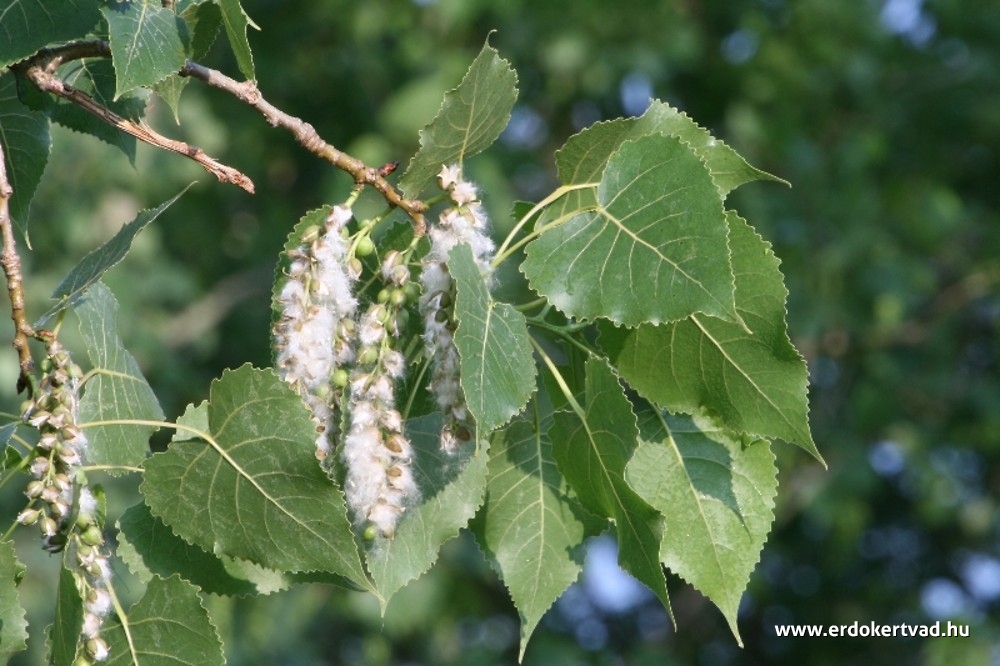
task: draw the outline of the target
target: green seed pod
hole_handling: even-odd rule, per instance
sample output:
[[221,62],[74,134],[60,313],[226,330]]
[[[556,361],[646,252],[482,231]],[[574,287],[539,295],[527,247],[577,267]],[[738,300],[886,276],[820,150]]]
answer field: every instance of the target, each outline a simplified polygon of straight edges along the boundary
[[360,350],[357,361],[359,365],[365,366],[373,364],[378,360],[378,350],[374,347],[365,347]]
[[387,298],[391,306],[398,308],[404,305],[407,301],[407,296],[404,290],[399,288],[394,289],[388,294]]
[[356,257],[352,257],[348,263],[348,269],[351,275],[356,278],[360,276],[363,270],[363,266],[360,260]]
[[104,541],[103,533],[96,525],[92,525],[85,529],[80,536],[81,541],[85,544],[91,546],[100,546]]
[[371,255],[375,251],[375,247],[374,243],[369,236],[362,236],[358,242],[355,251],[355,256],[363,258]]
[[376,537],[378,532],[376,527],[372,524],[370,524],[365,527],[363,534],[364,541],[373,541]]
[[418,284],[414,282],[409,282],[402,287],[409,303],[414,303],[418,300],[420,293],[420,288]]
[[391,293],[389,289],[383,287],[378,293],[376,299],[378,303],[383,304],[390,300]]
[[303,231],[302,238],[302,243],[310,243],[318,238],[320,234],[321,227],[318,225],[310,225]]
[[338,388],[343,388],[347,386],[349,382],[349,374],[344,368],[338,368],[333,374],[331,379],[334,386]]
[[81,655],[73,662],[73,666],[92,666],[92,662],[85,657]]

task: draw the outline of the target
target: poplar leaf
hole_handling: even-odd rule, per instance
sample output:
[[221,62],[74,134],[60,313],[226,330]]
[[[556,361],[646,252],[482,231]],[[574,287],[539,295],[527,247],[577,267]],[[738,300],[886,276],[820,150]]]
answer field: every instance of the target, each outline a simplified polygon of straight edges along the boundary
[[619,550],[619,565],[651,589],[669,611],[670,605],[663,569],[658,558],[662,533],[662,517],[628,485],[624,477],[625,468],[636,447],[639,434],[635,417],[618,379],[603,359],[593,358],[587,361],[583,415],[557,411],[551,431],[554,456],[562,473],[583,505],[592,512],[613,522]]
[[457,163],[488,148],[500,135],[508,123],[512,109],[517,97],[517,75],[508,62],[500,57],[496,50],[486,44],[473,62],[458,87],[448,92],[436,117],[420,133],[420,148],[409,164],[399,183],[400,190],[408,197],[417,197],[439,172],[442,165]]
[[467,405],[481,434],[485,435],[505,423],[524,407],[535,387],[535,367],[525,318],[512,305],[493,301],[468,244],[463,243],[453,248],[449,256],[448,269],[456,283],[457,291],[455,313],[458,325],[454,335],[454,342],[459,351],[461,366],[461,382]]
[[89,464],[113,466],[139,466],[149,453],[148,440],[157,429],[153,426],[122,424],[86,426],[88,422],[131,419],[140,420],[163,421],[164,415],[156,397],[133,356],[124,348],[117,328],[118,304],[112,292],[102,283],[98,282],[90,288],[75,309],[89,358],[96,373],[86,382],[79,408],[79,425],[84,426],[88,442],[86,457]]
[[216,0],[221,8],[222,17],[229,43],[241,72],[248,81],[256,81],[253,58],[247,35],[247,28],[252,27],[259,30],[259,28],[249,17],[238,0]]
[[698,312],[738,321],[733,299],[733,279],[729,256],[726,219],[717,190],[702,160],[676,138],[653,134],[623,143],[609,160],[597,187],[595,208],[548,229],[528,245],[521,269],[532,287],[568,316],[584,319],[601,317],[626,326],[679,320]]
[[[141,118],[146,108],[145,90],[114,99],[116,80],[112,62],[100,59],[88,59],[72,62],[70,71],[63,76],[64,80],[75,88],[87,94],[99,103],[123,117],[134,120]],[[63,126],[78,132],[88,134],[122,151],[134,166],[136,150],[136,138],[88,112],[78,105],[64,100],[59,100],[51,108],[51,119]]]
[[109,666],[153,666],[161,664],[175,666],[212,666],[225,664],[221,640],[195,587],[175,576],[165,579],[155,577],[149,583],[143,597],[129,608],[127,615],[129,634],[128,638],[117,616],[109,617],[101,635],[109,645],[110,655],[102,664]]
[[368,544],[367,557],[368,568],[382,599],[383,613],[391,597],[401,588],[427,571],[436,560],[442,545],[459,534],[481,505],[486,484],[487,446],[484,441],[477,445],[471,443],[451,455],[440,450],[440,413],[406,421],[406,433],[414,450],[413,473],[421,494],[419,502],[405,510],[392,538],[378,537]]
[[2,145],[8,179],[14,193],[9,202],[10,215],[18,225],[22,233],[27,237],[28,219],[30,205],[48,160],[51,144],[49,119],[45,114],[29,110],[18,98],[16,80],[10,71],[0,73],[0,141]]
[[584,539],[600,532],[600,528],[572,494],[556,465],[547,424],[537,423],[537,411],[531,421],[524,417],[516,417],[508,426],[494,433],[491,439],[486,500],[472,525],[473,532],[480,547],[508,590],[520,617],[521,637],[519,659],[523,658],[528,641],[541,618],[566,588],[576,580],[582,568],[585,556]]
[[26,649],[28,634],[25,610],[19,602],[17,588],[23,572],[23,565],[17,560],[13,541],[2,541],[0,545],[0,662],[6,663],[13,655]]
[[246,365],[236,370],[228,370],[212,383],[207,410],[209,428],[202,438],[171,442],[167,450],[149,458],[141,489],[153,515],[163,520],[178,536],[204,550],[247,560],[271,569],[286,571],[325,571],[339,574],[370,590],[348,520],[343,494],[315,460],[315,424],[299,395],[269,369],[263,371]]
[[51,308],[33,325],[37,328],[43,326],[51,317],[67,307],[72,307],[89,288],[100,280],[104,273],[119,263],[127,254],[136,236],[184,193],[190,185],[172,198],[154,209],[141,211],[132,221],[126,224],[107,242],[87,255],[70,270],[53,292],[52,297],[61,300]]
[[0,69],[31,55],[43,47],[54,42],[66,41],[83,36],[101,20],[97,0],[60,0],[58,11],[54,11],[49,0],[0,0]]
[[109,28],[109,42],[116,76],[115,99],[128,92],[140,87],[149,87],[184,67],[189,36],[184,21],[171,10],[163,7],[159,0],[122,0],[104,4],[101,9]]
[[720,608],[738,642],[742,645],[737,622],[739,604],[771,527],[777,487],[776,469],[769,443],[763,440],[747,442],[712,425],[708,420],[654,413],[644,421],[640,443],[626,469],[626,478],[632,488],[665,517],[660,554],[664,564],[703,593]]
[[71,666],[76,656],[79,638],[83,625],[83,600],[77,587],[73,573],[64,567],[60,567],[54,622],[49,628],[47,641],[49,656],[49,661],[52,666]]
[[737,309],[747,328],[712,317],[696,315],[684,321],[657,326],[645,324],[629,331],[601,324],[600,344],[628,384],[654,403],[675,413],[697,413],[706,410],[732,431],[764,439],[779,438],[798,445],[822,462],[808,426],[807,365],[788,339],[785,321],[787,294],[777,260],[767,243],[740,217],[730,211],[731,244],[736,282]]

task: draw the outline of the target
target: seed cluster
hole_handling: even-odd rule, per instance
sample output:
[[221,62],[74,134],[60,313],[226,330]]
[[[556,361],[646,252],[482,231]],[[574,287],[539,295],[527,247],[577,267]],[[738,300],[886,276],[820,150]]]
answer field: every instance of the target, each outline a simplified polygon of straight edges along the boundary
[[76,665],[105,660],[109,654],[108,645],[100,636],[101,627],[112,606],[110,587],[111,569],[103,547],[104,539],[98,502],[80,469],[89,441],[77,423],[81,370],[58,341],[53,338],[47,345],[48,355],[42,364],[43,374],[35,399],[26,408],[23,417],[28,424],[38,429],[40,434],[29,467],[32,478],[24,491],[30,502],[17,518],[24,525],[39,525],[45,549],[54,553],[66,550],[69,555],[64,563],[72,573],[84,603],[84,619]]
[[468,411],[460,380],[460,359],[454,341],[455,326],[453,312],[455,286],[447,267],[448,255],[457,244],[466,243],[471,246],[475,260],[485,280],[489,280],[492,273],[491,262],[495,246],[487,233],[488,219],[480,201],[474,184],[462,179],[459,166],[444,166],[438,176],[439,185],[448,193],[454,205],[441,213],[437,224],[429,232],[431,248],[422,265],[421,280],[423,292],[419,303],[424,320],[424,337],[428,353],[433,363],[433,373],[430,388],[445,418],[441,433],[441,449],[448,453],[455,453],[461,444],[471,439],[474,425]]

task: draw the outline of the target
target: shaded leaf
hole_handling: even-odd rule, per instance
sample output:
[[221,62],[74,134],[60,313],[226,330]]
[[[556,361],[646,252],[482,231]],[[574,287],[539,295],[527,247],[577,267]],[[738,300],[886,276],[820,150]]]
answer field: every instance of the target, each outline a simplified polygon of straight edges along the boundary
[[[62,77],[71,85],[89,95],[101,104],[123,117],[135,120],[141,118],[146,109],[146,100],[142,90],[114,101],[116,78],[111,61],[100,59],[73,61],[71,70]],[[121,150],[134,166],[136,147],[136,139],[88,112],[78,105],[61,99],[53,107],[50,113],[52,120],[67,128],[93,136]]]
[[48,44],[82,37],[101,20],[97,0],[62,0],[56,9],[46,0],[0,0],[0,68],[29,56]]
[[363,586],[371,587],[363,571],[341,491],[321,469],[314,456],[315,424],[298,394],[270,370],[258,370],[247,365],[227,372],[212,383],[208,408],[209,429],[204,439],[171,442],[167,450],[149,458],[141,489],[153,514],[163,520],[180,537],[211,553],[220,553],[282,571],[326,571],[340,574]]
[[442,165],[457,163],[488,148],[499,136],[506,126],[517,97],[517,75],[506,60],[501,58],[495,49],[486,44],[473,62],[457,88],[448,92],[436,117],[420,133],[420,148],[409,164],[399,183],[400,190],[408,197],[417,197],[439,172]]
[[730,266],[725,216],[717,190],[702,160],[676,138],[651,134],[622,144],[609,160],[597,189],[596,211],[584,212],[548,229],[528,245],[522,269],[532,287],[568,316],[585,319],[600,317],[633,327],[643,322],[675,321],[701,311],[731,320],[738,320],[733,303],[733,278]]
[[467,405],[482,436],[505,423],[525,406],[535,388],[535,367],[525,317],[510,305],[493,301],[468,244],[463,243],[453,248],[449,256],[448,269],[456,283],[457,291],[455,313],[458,325],[453,338],[461,360],[461,382]]
[[114,466],[138,466],[145,460],[149,450],[149,438],[158,428],[151,426],[125,424],[86,426],[89,422],[129,419],[163,421],[164,415],[157,399],[142,373],[135,359],[124,347],[117,330],[118,304],[112,292],[99,281],[88,290],[75,309],[80,322],[80,329],[93,369],[98,372],[86,382],[79,408],[79,423],[83,425],[89,442],[86,455],[87,461],[92,464]]
[[586,512],[571,493],[568,485],[557,469],[546,425],[538,422],[538,410],[529,406],[529,418],[518,417],[491,437],[486,500],[471,527],[488,560],[507,588],[520,616],[521,638],[519,658],[523,659],[525,648],[540,619],[554,602],[579,575],[585,558],[584,539],[600,532],[602,525]]
[[408,421],[405,429],[414,450],[413,472],[421,494],[419,503],[407,509],[398,524],[393,538],[378,537],[368,545],[367,558],[368,568],[383,600],[383,612],[389,600],[397,591],[429,569],[437,559],[441,545],[456,536],[474,515],[482,502],[486,484],[487,448],[484,442],[477,446],[465,446],[453,455],[440,451],[441,415],[435,414]]
[[230,46],[236,58],[238,67],[247,80],[255,80],[255,72],[252,54],[247,36],[247,28],[252,27],[259,30],[258,26],[252,21],[243,9],[239,0],[216,0],[221,9],[222,21],[225,28]]
[[37,328],[43,326],[50,318],[62,310],[75,305],[85,291],[101,279],[105,272],[119,263],[127,254],[135,237],[149,224],[178,199],[187,190],[187,186],[181,192],[155,209],[142,211],[130,222],[124,225],[110,240],[84,257],[63,279],[52,294],[52,298],[61,299],[33,325]]
[[115,99],[136,88],[151,86],[182,68],[186,61],[186,45],[189,39],[184,22],[171,10],[163,7],[159,0],[124,0],[105,4],[101,8],[109,29],[109,40],[116,77]]
[[[202,2],[187,4],[179,14],[187,26],[190,37],[187,53],[188,59],[198,61],[203,59],[214,42],[222,24],[222,16],[219,6],[212,0],[206,0]],[[172,74],[152,86],[157,95],[167,103],[173,114],[175,120],[179,125],[179,99],[190,78]]]
[[707,419],[654,414],[644,423],[642,439],[626,469],[626,478],[633,489],[664,516],[660,555],[664,564],[707,596],[722,610],[733,633],[742,646],[737,623],[739,604],[771,527],[777,487],[776,469],[769,443],[763,440],[748,443],[712,426]]
[[15,77],[10,71],[0,73],[0,141],[2,145],[8,179],[14,193],[9,202],[10,214],[23,233],[27,237],[28,219],[30,204],[48,160],[51,144],[49,118],[43,114],[31,111],[18,99]]
[[4,540],[0,545],[0,662],[5,663],[15,654],[26,649],[27,643],[27,623],[25,611],[19,602],[17,590],[18,583],[23,574],[23,566],[17,559],[13,542]]
[[54,623],[49,628],[48,637],[49,661],[54,666],[71,666],[76,656],[79,638],[83,624],[83,602],[72,573],[64,567],[60,568]]
[[765,439],[778,438],[797,444],[821,461],[808,425],[807,365],[787,338],[785,302],[787,295],[778,264],[769,246],[738,214],[728,213],[736,286],[737,309],[750,332],[735,324],[699,314],[685,321],[657,326],[644,325],[629,331],[602,325],[600,343],[627,382],[648,399],[672,412],[697,413],[706,409],[730,430]]
[[575,492],[581,503],[591,512],[614,521],[621,567],[650,588],[669,611],[670,605],[659,554],[662,531],[662,517],[629,487],[624,477],[625,468],[636,447],[639,433],[631,406],[617,378],[603,359],[592,358],[586,364],[584,414],[557,412],[550,432],[553,443],[553,453],[560,470]]
[[220,638],[195,587],[175,576],[165,579],[155,577],[150,581],[143,597],[127,610],[127,620],[130,642],[118,616],[109,617],[101,634],[109,645],[110,657],[102,663],[111,666],[137,665],[142,666],[170,665],[209,666],[225,663]]

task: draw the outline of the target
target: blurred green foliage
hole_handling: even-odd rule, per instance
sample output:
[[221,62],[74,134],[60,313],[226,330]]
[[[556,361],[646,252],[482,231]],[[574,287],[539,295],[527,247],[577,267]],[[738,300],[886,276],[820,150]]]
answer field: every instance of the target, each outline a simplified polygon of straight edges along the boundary
[[[795,185],[751,184],[734,193],[735,205],[774,243],[788,282],[790,332],[811,365],[813,434],[831,468],[827,472],[791,446],[777,446],[781,468],[777,521],[745,599],[740,624],[747,648],[739,650],[719,612],[675,577],[670,580],[678,631],[651,599],[613,607],[585,580],[548,614],[525,654],[528,664],[1000,664],[1000,262],[1000,14],[995,5],[954,0],[889,0],[847,4],[817,0],[736,0],[724,3],[567,0],[327,2],[246,0],[245,9],[264,30],[250,35],[262,93],[277,106],[312,123],[324,138],[374,165],[410,159],[420,127],[435,115],[443,91],[455,85],[486,37],[519,72],[521,95],[511,126],[498,146],[468,165],[501,231],[513,201],[543,197],[553,187],[552,153],[572,133],[597,120],[641,112],[651,95],[681,107],[759,166]],[[137,240],[135,251],[106,279],[121,302],[121,334],[143,366],[170,419],[207,395],[209,379],[248,360],[268,366],[269,290],[274,261],[288,232],[304,211],[342,198],[352,183],[231,98],[192,83],[182,99],[180,128],[163,103],[153,100],[153,123],[166,133],[192,142],[255,179],[257,196],[213,182],[192,163],[140,145],[136,168],[109,146],[57,129],[52,159],[31,213],[32,252],[24,252],[30,315],[41,315],[49,293],[69,267],[142,209],[158,205],[195,179],[199,183]],[[383,621],[372,597],[315,585],[260,599],[210,599],[233,664],[502,664],[516,659],[517,625],[507,595],[466,537],[449,545],[434,570],[395,599]],[[939,619],[972,625],[970,639],[777,638],[773,624],[928,623]],[[42,570],[21,587],[34,619],[52,602]],[[16,410],[14,352],[0,356],[3,402]],[[235,75],[237,67],[220,40],[204,63]],[[21,530],[20,559],[45,560],[32,533]],[[43,638],[36,630],[32,652],[14,663],[39,663]],[[0,504],[20,506],[13,489],[4,489]]]

